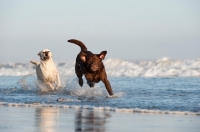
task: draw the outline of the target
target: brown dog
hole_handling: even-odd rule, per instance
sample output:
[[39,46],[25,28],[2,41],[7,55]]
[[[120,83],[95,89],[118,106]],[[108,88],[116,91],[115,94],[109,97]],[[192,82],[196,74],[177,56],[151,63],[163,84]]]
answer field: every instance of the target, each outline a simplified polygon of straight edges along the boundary
[[82,88],[83,84],[83,80],[82,77],[84,73],[87,83],[90,87],[94,87],[95,83],[97,83],[101,80],[104,83],[107,90],[109,94],[109,95],[113,95],[113,92],[110,84],[107,78],[106,72],[103,64],[102,61],[105,57],[107,53],[107,51],[103,51],[99,54],[93,54],[92,52],[88,51],[87,50],[86,46],[80,41],[73,39],[71,39],[67,42],[73,43],[79,46],[80,46],[81,50],[79,54],[77,55],[75,67],[75,72],[77,76],[79,79],[79,84]]

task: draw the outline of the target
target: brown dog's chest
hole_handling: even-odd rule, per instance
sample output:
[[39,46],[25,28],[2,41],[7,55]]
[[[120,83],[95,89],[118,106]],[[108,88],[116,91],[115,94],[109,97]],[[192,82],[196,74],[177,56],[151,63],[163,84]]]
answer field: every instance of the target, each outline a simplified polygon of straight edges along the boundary
[[88,73],[84,75],[86,76],[85,77],[88,81],[98,83],[101,79],[101,73],[91,74],[93,73]]

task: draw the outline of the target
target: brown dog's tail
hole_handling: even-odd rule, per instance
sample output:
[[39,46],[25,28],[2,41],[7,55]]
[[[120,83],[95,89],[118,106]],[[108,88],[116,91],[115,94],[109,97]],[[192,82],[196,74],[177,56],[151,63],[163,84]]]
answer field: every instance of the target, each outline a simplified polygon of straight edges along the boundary
[[68,42],[73,43],[79,46],[80,46],[82,52],[83,51],[87,51],[87,49],[85,45],[80,41],[75,39],[71,39],[69,40],[68,41]]

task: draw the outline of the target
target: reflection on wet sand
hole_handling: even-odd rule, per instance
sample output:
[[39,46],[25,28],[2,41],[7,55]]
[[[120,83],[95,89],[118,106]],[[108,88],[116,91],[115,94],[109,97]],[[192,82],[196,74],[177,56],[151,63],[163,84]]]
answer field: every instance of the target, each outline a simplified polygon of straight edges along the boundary
[[106,131],[106,127],[105,125],[107,122],[107,117],[108,119],[111,115],[109,113],[105,112],[101,112],[95,111],[97,112],[90,110],[85,110],[81,109],[77,111],[75,117],[75,130],[76,132],[81,131],[81,132],[88,131],[95,131],[102,132]]
[[38,131],[43,132],[56,132],[57,128],[56,130],[58,123],[57,124],[58,119],[59,109],[55,108],[36,108],[35,117],[35,124],[37,129],[38,127]]
[[[73,126],[71,123],[75,122],[74,123],[74,127],[74,131],[78,132],[93,131],[97,131],[102,132],[106,131],[106,125],[108,122],[108,120],[107,119],[111,117],[111,113],[109,112],[101,111],[96,111],[85,109],[78,109],[74,110],[70,109],[63,109],[48,107],[44,107],[46,108],[36,108],[35,115],[35,127],[37,130],[35,131],[44,132],[58,132],[60,127],[65,127],[65,128]],[[62,115],[58,114],[61,113],[62,113]],[[73,122],[69,122],[69,120],[71,121]],[[67,131],[69,129],[66,129],[66,130]],[[71,113],[72,111],[73,113],[73,114]]]
[[94,132],[98,131],[101,132],[106,131],[111,132],[122,131],[144,131],[169,132],[167,131],[174,132],[180,132],[184,131],[191,132],[199,132],[200,128],[199,124],[200,120],[199,116],[189,115],[165,114],[157,114],[137,113],[133,113],[115,112],[109,111],[108,113],[105,111],[93,111],[86,109],[75,109],[44,107],[37,108],[33,107],[0,106],[0,116],[1,117],[0,124],[0,132],[59,132],[90,131]]

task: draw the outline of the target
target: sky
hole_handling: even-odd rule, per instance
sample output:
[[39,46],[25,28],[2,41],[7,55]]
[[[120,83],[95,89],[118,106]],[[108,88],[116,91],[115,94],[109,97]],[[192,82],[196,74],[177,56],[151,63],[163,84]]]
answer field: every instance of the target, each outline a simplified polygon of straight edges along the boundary
[[100,0],[36,0],[32,1],[26,0],[0,0],[0,63],[13,62],[18,62],[29,63],[29,60],[39,60],[38,52],[44,49],[50,49],[53,54],[53,58],[55,62],[64,62],[70,60],[75,60],[76,56],[80,51],[80,48],[76,45],[66,42],[70,39],[77,39],[83,42],[89,50],[96,54],[104,50],[107,50],[106,58],[117,58],[125,60],[154,60],[166,57],[173,59],[196,59],[200,58],[200,0],[114,0]]

